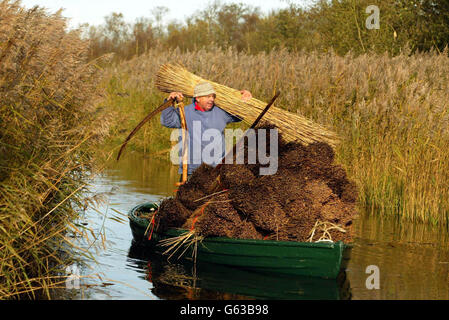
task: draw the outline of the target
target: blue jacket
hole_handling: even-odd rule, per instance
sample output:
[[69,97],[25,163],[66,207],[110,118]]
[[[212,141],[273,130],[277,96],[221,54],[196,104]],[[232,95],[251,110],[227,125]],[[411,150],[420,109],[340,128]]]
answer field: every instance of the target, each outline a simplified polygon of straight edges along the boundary
[[[194,102],[184,107],[187,129],[189,136],[189,143],[188,148],[189,156],[188,175],[192,174],[195,169],[199,167],[203,161],[213,166],[217,165],[225,155],[225,147],[224,130],[227,124],[233,122],[240,122],[241,119],[228,113],[215,105],[210,111],[204,111],[196,110]],[[171,128],[181,128],[181,124],[179,110],[172,106],[162,111],[161,116],[161,124],[166,127]],[[211,163],[202,160],[202,152],[207,147],[210,151],[211,156],[218,160]],[[218,139],[213,139],[215,138],[202,135],[207,129],[214,129],[219,135]],[[214,155],[213,145],[216,145],[218,149],[221,142],[221,155]],[[180,161],[179,173],[182,173],[182,158]],[[180,142],[180,156],[182,153],[182,145]],[[202,141],[204,137],[208,141]],[[179,143],[182,139],[180,134]]]

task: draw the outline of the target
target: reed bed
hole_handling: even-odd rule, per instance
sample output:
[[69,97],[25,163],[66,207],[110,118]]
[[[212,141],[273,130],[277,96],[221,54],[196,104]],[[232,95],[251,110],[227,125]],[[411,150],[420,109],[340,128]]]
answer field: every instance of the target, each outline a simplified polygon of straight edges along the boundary
[[99,69],[94,61],[87,64],[88,43],[80,38],[78,31],[66,32],[66,20],[57,13],[52,15],[37,7],[29,10],[22,8],[19,2],[0,1],[0,216],[0,299],[50,297],[50,289],[64,284],[65,267],[75,261],[70,252],[72,245],[69,234],[83,235],[87,232],[73,222],[79,214],[73,209],[83,207],[81,191],[85,190],[89,176],[95,169],[92,159],[94,150],[108,132],[109,121],[97,107],[101,92]]
[[[157,49],[151,50],[146,54],[109,68],[109,106],[121,121],[119,128],[128,132],[133,128],[133,118],[139,118],[159,104],[164,96],[155,86],[155,77],[162,64],[177,62],[198,76],[232,88],[250,90],[255,98],[265,101],[269,101],[277,89],[283,93],[275,103],[279,107],[302,116],[337,133],[341,140],[336,149],[337,161],[343,165],[351,178],[358,183],[360,191],[360,204],[374,214],[394,215],[408,220],[448,225],[449,219],[449,154],[447,150],[449,143],[449,59],[446,51],[440,54],[434,52],[411,55],[407,50],[396,56],[373,54],[339,56],[333,52],[290,52],[282,50],[250,55],[230,49],[224,51],[212,46],[206,49],[183,53],[179,50],[163,51]],[[135,142],[167,143],[159,149],[169,148],[169,130],[163,127],[155,120]],[[137,97],[144,97],[137,106],[128,103]]]

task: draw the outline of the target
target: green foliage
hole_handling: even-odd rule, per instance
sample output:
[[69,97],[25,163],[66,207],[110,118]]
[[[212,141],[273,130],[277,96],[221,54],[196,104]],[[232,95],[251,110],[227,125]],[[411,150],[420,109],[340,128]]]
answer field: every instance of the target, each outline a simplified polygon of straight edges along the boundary
[[[293,3],[287,8],[273,11],[267,14],[262,14],[259,8],[244,4],[213,2],[187,19],[184,23],[170,22],[164,30],[161,22],[167,9],[159,8],[153,14],[155,19],[141,18],[134,24],[125,24],[123,15],[115,13],[107,17],[103,26],[90,28],[88,36],[92,41],[91,57],[96,57],[111,51],[117,53],[117,59],[128,58],[146,52],[150,47],[169,48],[179,48],[185,52],[215,45],[225,49],[231,47],[250,53],[267,52],[276,48],[286,48],[292,51],[333,51],[341,55],[351,52],[357,55],[369,52],[397,54],[409,47],[411,52],[435,50],[443,51],[449,40],[449,3],[445,0],[331,0],[317,0],[310,8],[303,8]],[[373,5],[379,9],[379,29],[368,28],[367,24],[374,12],[366,9]]]
[[71,245],[65,233],[71,229],[71,221],[77,217],[77,213],[73,208],[81,205],[80,190],[84,189],[90,172],[94,169],[92,155],[96,145],[101,142],[108,131],[109,122],[96,106],[101,93],[99,85],[100,73],[95,61],[87,63],[88,43],[75,31],[65,32],[65,21],[59,14],[47,15],[43,9],[35,8],[28,10],[21,8],[17,2],[0,1],[0,213],[0,298],[35,297],[35,291],[56,286],[61,280],[60,274],[68,260],[55,252],[64,248],[70,251]]

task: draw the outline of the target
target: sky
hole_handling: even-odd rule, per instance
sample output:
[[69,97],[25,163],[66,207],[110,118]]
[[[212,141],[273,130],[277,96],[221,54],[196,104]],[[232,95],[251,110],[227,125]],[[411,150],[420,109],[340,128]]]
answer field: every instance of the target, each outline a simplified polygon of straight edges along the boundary
[[[184,22],[185,18],[192,15],[195,11],[199,11],[205,8],[212,0],[186,0],[182,1],[176,0],[21,0],[22,5],[28,8],[36,6],[47,8],[49,13],[53,13],[62,8],[64,8],[62,15],[70,19],[69,24],[70,27],[76,27],[80,24],[85,23],[89,23],[89,25],[98,25],[104,23],[104,17],[109,15],[113,12],[118,12],[123,13],[125,20],[132,23],[139,17],[152,17],[152,9],[158,6],[168,7],[169,11],[165,18],[167,22],[174,20],[178,20],[178,22]],[[222,0],[219,3],[244,3],[255,7],[259,7],[263,13],[267,13],[274,9],[285,8],[289,6],[289,1],[300,4],[310,2],[309,0]]]

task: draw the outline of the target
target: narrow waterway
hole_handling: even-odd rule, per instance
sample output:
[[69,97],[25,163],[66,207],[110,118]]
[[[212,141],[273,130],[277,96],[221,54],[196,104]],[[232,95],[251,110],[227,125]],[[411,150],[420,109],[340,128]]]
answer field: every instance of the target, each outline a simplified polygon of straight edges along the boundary
[[92,182],[90,195],[102,200],[96,208],[86,209],[79,223],[90,229],[97,240],[80,241],[81,248],[90,250],[94,259],[78,271],[81,277],[78,282],[70,284],[67,296],[71,299],[200,299],[355,299],[449,299],[449,242],[446,230],[420,225],[398,223],[393,219],[380,219],[374,215],[362,214],[355,224],[356,238],[346,273],[339,280],[330,280],[274,275],[265,275],[214,265],[200,264],[196,266],[181,263],[176,260],[168,261],[163,257],[147,252],[133,245],[131,233],[126,215],[130,209],[140,203],[157,201],[174,195],[175,185],[179,178],[177,168],[168,161],[153,159],[131,154],[117,162],[111,164],[105,172]]

